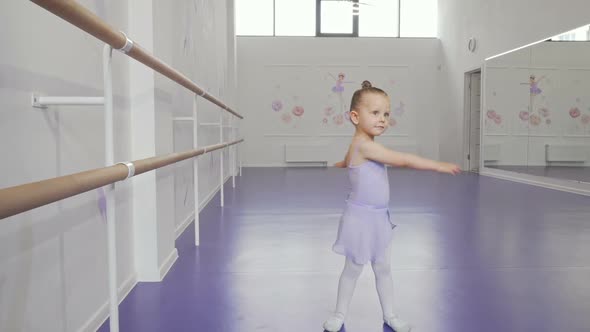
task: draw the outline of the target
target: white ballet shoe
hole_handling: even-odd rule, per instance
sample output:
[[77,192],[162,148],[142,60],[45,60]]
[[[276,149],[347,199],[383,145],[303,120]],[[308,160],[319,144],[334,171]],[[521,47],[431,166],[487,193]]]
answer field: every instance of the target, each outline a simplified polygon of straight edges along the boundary
[[411,326],[406,322],[398,318],[397,316],[393,315],[393,316],[386,318],[384,316],[384,320],[386,324],[390,327],[396,332],[410,332],[411,330]]
[[325,321],[323,325],[324,329],[329,332],[338,332],[342,328],[344,321],[344,315],[340,313],[335,313]]

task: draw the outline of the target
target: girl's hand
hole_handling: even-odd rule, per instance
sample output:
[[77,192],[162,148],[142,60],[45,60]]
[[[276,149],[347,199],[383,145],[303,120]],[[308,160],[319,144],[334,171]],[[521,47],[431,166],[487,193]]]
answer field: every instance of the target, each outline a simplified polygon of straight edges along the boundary
[[340,161],[332,165],[335,167],[342,168],[346,168],[346,164],[345,161]]
[[439,162],[439,166],[437,170],[438,172],[451,174],[454,175],[459,174],[461,171],[460,167],[458,165],[450,163],[443,162]]

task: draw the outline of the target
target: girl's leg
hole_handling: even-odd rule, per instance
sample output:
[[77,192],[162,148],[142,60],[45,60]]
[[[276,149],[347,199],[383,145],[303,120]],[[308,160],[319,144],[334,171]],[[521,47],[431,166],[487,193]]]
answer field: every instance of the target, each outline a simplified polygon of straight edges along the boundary
[[345,263],[339,282],[337,301],[335,312],[324,324],[324,329],[331,332],[340,330],[343,324],[356,284],[357,281],[363,269],[363,265],[357,264],[347,257]]
[[381,305],[383,313],[383,318],[386,324],[388,325],[397,332],[407,332],[411,330],[410,325],[397,317],[394,313],[393,306],[393,282],[391,274],[391,249],[390,246],[387,250],[384,262],[380,263],[373,263],[372,266],[375,276],[377,292]]
[[378,295],[381,305],[383,313],[384,318],[393,316],[393,282],[391,274],[391,245],[386,250],[386,254],[383,263],[372,263],[372,268],[374,272],[377,291]]

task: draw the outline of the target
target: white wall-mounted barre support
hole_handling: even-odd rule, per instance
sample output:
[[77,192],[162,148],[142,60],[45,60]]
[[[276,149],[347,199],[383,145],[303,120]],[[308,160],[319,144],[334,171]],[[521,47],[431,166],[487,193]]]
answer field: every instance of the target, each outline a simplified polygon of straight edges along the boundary
[[[231,170],[232,182],[232,188],[234,188],[235,190],[236,185],[235,181],[236,161],[236,146],[231,146],[230,149]],[[231,117],[230,119],[231,137],[232,140],[235,140],[236,135],[235,131],[233,127],[234,119],[235,121],[234,117]]]
[[192,117],[173,117],[173,121],[194,121],[194,118]]
[[40,108],[47,108],[48,106],[55,105],[104,105],[104,97],[84,97],[62,96],[40,96],[34,92],[31,97],[31,103],[33,107]]
[[[109,289],[109,326],[111,332],[119,332],[118,291],[117,264],[116,232],[115,193],[115,183],[106,188],[105,193],[106,198],[107,224],[107,235],[108,273],[109,277],[108,281]],[[114,121],[113,98],[112,71],[112,47],[106,43],[103,49],[103,74],[104,96],[104,109],[105,115],[104,119],[105,131],[105,162],[107,166],[114,164]],[[132,163],[124,163],[128,168],[128,176],[135,173],[135,168]]]
[[[220,149],[220,206],[224,208],[224,150],[226,149]],[[220,113],[219,121],[218,126],[219,124],[219,142],[223,144],[223,113]]]
[[[200,231],[199,233],[200,221],[199,215],[200,207],[199,189],[198,164],[198,156],[193,159],[193,176],[194,198],[194,224],[195,242],[195,246],[199,246],[200,242]],[[195,94],[193,100],[193,149],[198,149],[198,111],[197,113],[198,96],[199,95]],[[203,152],[206,153],[206,147]]]

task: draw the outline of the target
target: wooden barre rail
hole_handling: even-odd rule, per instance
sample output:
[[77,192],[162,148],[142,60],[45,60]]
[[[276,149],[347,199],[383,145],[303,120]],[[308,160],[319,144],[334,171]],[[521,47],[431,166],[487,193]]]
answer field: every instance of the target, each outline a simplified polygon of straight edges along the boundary
[[[40,181],[12,187],[0,189],[0,219],[5,218],[51,203],[120,181],[125,180],[128,175],[128,167],[122,164],[110,166]],[[134,176],[206,153],[240,143],[244,140],[240,139],[232,142],[213,145],[196,150],[191,150],[143,159],[132,162],[135,168]]]
[[[30,0],[34,3],[58,16],[109,45],[113,48],[120,50],[127,44],[127,37],[122,33],[115,30],[96,15],[81,5],[72,0]],[[174,81],[241,119],[244,119],[242,116],[215,97],[206,92],[184,75],[144,50],[137,43],[133,42],[131,49],[126,54]]]

